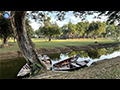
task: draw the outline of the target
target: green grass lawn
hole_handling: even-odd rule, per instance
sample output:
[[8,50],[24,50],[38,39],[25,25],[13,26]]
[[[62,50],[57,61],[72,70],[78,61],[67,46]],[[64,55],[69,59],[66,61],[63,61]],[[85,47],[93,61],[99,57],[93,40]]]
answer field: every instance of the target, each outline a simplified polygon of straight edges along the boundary
[[[97,41],[99,43],[109,43],[114,42],[114,40],[101,38],[99,39],[95,39],[97,40],[91,39],[73,39],[61,40],[63,39],[55,40],[51,40],[51,42],[47,42],[49,41],[45,42],[45,39],[33,39],[31,40],[35,43],[35,47],[38,48],[44,48],[57,47],[72,46],[79,46],[91,44],[96,44],[93,42]],[[16,51],[20,49],[19,48],[16,42],[15,44],[13,40],[8,40],[9,47],[4,48],[0,48],[0,53],[12,51]],[[1,39],[0,41],[0,47],[1,45]]]

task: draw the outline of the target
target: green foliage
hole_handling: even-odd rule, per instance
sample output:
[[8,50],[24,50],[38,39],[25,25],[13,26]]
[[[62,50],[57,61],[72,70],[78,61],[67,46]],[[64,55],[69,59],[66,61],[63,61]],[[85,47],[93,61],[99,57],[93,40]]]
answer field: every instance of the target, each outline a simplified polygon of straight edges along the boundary
[[84,57],[88,58],[89,57],[93,59],[99,58],[98,59],[103,55],[105,55],[113,53],[115,51],[116,51],[120,50],[120,46],[116,47],[109,47],[98,49],[93,49],[82,51],[72,51],[66,54],[70,57],[77,55],[75,54],[80,54],[81,56],[80,55],[81,58]]
[[37,66],[42,67],[41,64],[38,63]]
[[101,18],[101,16],[108,16],[107,23],[112,24],[117,21],[118,23],[120,20],[120,13],[119,15],[120,11],[99,11],[99,15],[97,17]]
[[61,28],[62,34],[64,35],[68,35],[70,37],[68,38],[73,37],[75,36],[77,32],[76,31],[76,25],[74,23],[73,25],[71,21],[70,20],[68,24],[64,24]]
[[52,23],[50,22],[51,18],[50,17],[46,17],[48,16],[44,14],[45,15],[44,20],[44,26],[40,26],[39,28],[40,29],[36,31],[36,34],[39,35],[41,35],[39,34],[46,36],[44,37],[49,37],[50,40],[53,36],[60,35],[60,28],[55,21],[55,23]]
[[95,40],[95,37],[100,36],[104,31],[105,33],[106,28],[106,26],[105,28],[106,24],[99,21],[95,22],[93,20],[90,24],[88,34],[93,34]]
[[70,33],[75,34],[76,34],[76,25],[72,24],[71,20],[68,24],[68,34],[72,34]]
[[65,24],[61,27],[61,31],[65,36],[69,31],[68,30],[68,26],[69,25]]
[[35,64],[33,67],[33,69],[34,71],[37,67]]
[[[60,32],[59,30],[57,34],[57,31],[50,28],[52,28],[51,24],[52,25],[50,21],[51,19],[52,18],[47,16],[48,14],[43,13],[45,12],[35,11],[31,11],[30,13],[31,13],[32,18],[38,21],[39,21],[39,20],[43,22],[45,27],[43,27],[39,28],[39,31],[36,31],[36,35],[44,35],[45,37],[49,37],[49,39],[53,37],[53,36],[57,37],[56,36],[60,37],[57,35],[62,35],[62,37],[65,37],[67,35],[70,37],[68,38],[73,37],[78,37],[82,36],[83,37],[87,36],[87,37],[89,36],[94,37],[95,40],[95,37],[100,36],[104,36],[105,38],[106,34],[105,32],[106,30],[106,25],[103,21],[103,23],[99,21],[95,22],[94,21],[94,25],[90,25],[90,23],[86,21],[87,22],[79,22],[75,25],[76,24],[72,24],[71,20],[68,24],[62,26]],[[79,11],[73,11],[73,13],[75,17],[79,17],[83,20],[85,20],[86,16],[89,15],[93,15],[93,13],[98,13],[98,16],[95,16],[95,18],[100,18],[100,16],[104,15],[110,17],[108,18],[108,22],[110,22],[110,23],[114,21],[114,22],[119,20],[119,14],[118,16],[119,11],[83,11],[77,12]],[[52,12],[56,13],[56,16],[57,20],[62,20],[66,19],[63,17],[66,15],[66,11],[50,11],[51,14]],[[29,15],[29,14],[27,16],[31,17]],[[116,37],[118,36],[117,34]],[[37,15],[38,13],[38,17]],[[116,32],[118,32],[117,30]]]
[[[115,28],[116,36],[117,37],[120,37],[120,26],[118,24]],[[117,39],[118,39],[119,38],[117,38]]]
[[107,25],[106,30],[105,34],[104,32],[105,37],[112,37],[112,38],[117,40],[120,36],[120,26],[118,24],[116,27],[114,23],[112,24]]
[[1,26],[0,31],[0,38],[10,37],[13,33],[10,20],[8,19],[6,19],[2,16],[0,16],[0,22]]
[[43,72],[44,72],[43,67],[42,68],[41,64],[37,63],[39,64],[35,64],[32,68],[32,72],[30,72],[30,77],[35,76],[33,75],[39,74]]
[[26,23],[30,36],[31,37],[33,37],[34,33],[34,31],[30,24],[30,22],[27,18],[26,21],[25,19]]
[[82,35],[85,36],[87,35],[87,31],[89,27],[89,22],[85,21],[87,22],[79,22],[76,24],[76,28],[77,32],[81,37]]
[[12,36],[13,36],[13,32],[10,20],[5,18],[1,15],[0,16],[0,38],[3,39],[3,48],[5,43],[6,44],[8,38]]
[[83,34],[85,30],[83,22],[79,22],[76,24],[77,28],[76,29],[79,34],[79,35],[83,35]]
[[[35,33],[38,37],[41,35],[40,31],[38,30],[36,30]],[[40,29],[42,28],[40,27],[39,27]]]
[[87,51],[89,57],[93,59],[98,58],[102,57],[100,56],[104,54],[105,54],[105,48],[101,48],[103,49],[96,49],[98,50],[92,49]]
[[49,34],[48,35],[49,37],[57,35],[61,34],[60,33],[60,29],[56,22],[50,26],[48,30]]

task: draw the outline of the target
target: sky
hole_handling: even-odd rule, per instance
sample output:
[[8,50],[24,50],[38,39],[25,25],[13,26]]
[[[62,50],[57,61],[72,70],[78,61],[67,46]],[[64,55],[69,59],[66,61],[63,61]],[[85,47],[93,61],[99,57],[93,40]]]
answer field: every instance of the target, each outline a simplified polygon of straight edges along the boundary
[[[82,20],[80,18],[76,18],[73,14],[72,11],[70,11],[66,13],[65,18],[63,21],[57,21],[55,17],[56,14],[54,13],[49,13],[48,17],[49,16],[51,16],[51,23],[52,21],[55,22],[56,20],[56,24],[57,23],[59,27],[61,27],[65,24],[68,24],[69,20],[71,19],[72,24],[76,24]],[[93,21],[102,21],[100,22],[106,21],[107,17],[103,16],[105,17],[102,17],[102,19],[93,19],[94,16],[98,14],[96,13],[95,13],[92,15],[87,16],[86,20],[90,22],[91,23]],[[38,29],[41,25],[40,23],[35,22],[35,21],[30,19],[31,23],[30,24],[34,30],[34,31]],[[47,12],[46,11],[46,13],[47,13]]]

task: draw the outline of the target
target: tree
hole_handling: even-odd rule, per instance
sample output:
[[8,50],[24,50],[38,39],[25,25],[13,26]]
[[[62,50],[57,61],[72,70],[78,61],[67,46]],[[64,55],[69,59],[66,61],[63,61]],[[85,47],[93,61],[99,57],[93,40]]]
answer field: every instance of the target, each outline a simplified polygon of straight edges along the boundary
[[108,24],[106,27],[106,31],[105,36],[108,37],[109,36],[110,37],[114,37],[115,33],[115,25],[113,24]]
[[74,24],[72,24],[71,19],[68,24],[68,29],[67,34],[69,35],[69,39],[72,35],[73,37],[73,34],[76,34],[76,25]]
[[52,37],[60,34],[60,27],[58,26],[56,22],[50,25],[46,25],[45,23],[45,26],[39,28],[39,32],[43,35],[45,35],[45,37],[49,37],[49,40],[50,42]]
[[120,38],[120,26],[118,24],[115,28],[116,34],[116,38],[117,40],[119,36]]
[[61,34],[63,35],[61,35],[65,40],[67,38],[66,34],[68,33],[68,26],[69,25],[65,24],[61,27]]
[[60,29],[56,22],[52,24],[51,21],[50,23],[51,18],[47,16],[49,14],[46,15],[44,12],[45,17],[44,18],[44,23],[43,21],[44,25],[43,28],[41,25],[39,28],[40,33],[43,35],[45,35],[45,37],[49,37],[49,41],[51,41],[51,38],[56,35],[59,35],[60,33]]
[[[27,12],[25,11],[11,11],[11,18],[12,16],[11,21],[13,30],[17,40],[18,45],[23,55],[23,56],[28,62],[31,68],[31,71],[33,71],[33,66],[36,66],[39,70],[43,69],[46,70],[46,66],[39,57],[37,52],[35,48],[35,46],[31,39],[29,35],[28,30],[25,23],[25,17]],[[38,65],[39,64],[41,65]]]
[[83,22],[78,22],[76,25],[76,29],[78,34],[80,35],[78,36],[82,36],[84,32],[85,29],[84,26]]
[[92,23],[91,22],[88,30],[90,30],[88,32],[89,34],[93,34],[94,39],[96,39],[96,38],[99,34],[100,36],[103,31],[104,33],[106,29],[105,28],[106,24],[105,26],[105,23],[101,23],[100,21],[95,22],[93,20]]
[[61,27],[61,30],[65,36],[69,31],[68,30],[68,26],[69,25],[65,24]]
[[35,31],[35,33],[37,36],[38,38],[41,34],[39,29]]
[[0,34],[0,38],[4,39],[3,40],[3,45],[2,43],[1,47],[5,47],[8,46],[7,41],[7,39],[13,35],[13,31],[11,25],[11,23],[9,19],[5,19],[4,17],[0,15],[0,23],[1,21],[0,25],[1,23]]
[[76,32],[76,26],[74,24],[73,25],[71,21],[69,21],[68,26],[68,33],[70,34],[71,33],[75,34]]
[[84,24],[84,31],[83,36],[85,39],[86,34],[87,36],[87,31],[89,27],[90,23],[87,21],[85,21]]
[[119,25],[115,26],[114,22],[113,24],[109,24],[106,28],[106,32],[105,35],[111,37],[112,37],[112,38],[117,40],[120,35],[120,31],[119,27],[120,27]]
[[77,32],[79,35],[79,36],[83,36],[85,39],[85,36],[88,34],[86,34],[89,27],[89,22],[85,21],[87,22],[79,22],[76,24],[76,28]]
[[44,25],[43,28],[41,25],[39,28],[39,32],[43,35],[45,35],[45,41],[47,41],[47,37],[49,36],[49,32],[51,28],[51,22],[50,24],[51,17],[46,16],[48,15],[48,12],[47,15],[44,13],[43,21]]
[[95,17],[101,19],[101,16],[108,16],[107,23],[112,24],[116,22],[118,22],[120,25],[119,20],[120,22],[120,13],[119,15],[120,11],[97,11],[97,13],[99,13],[97,17]]
[[60,29],[56,22],[55,23],[50,26],[52,27],[49,27],[48,31],[49,41],[51,41],[52,36],[59,35],[60,35]]

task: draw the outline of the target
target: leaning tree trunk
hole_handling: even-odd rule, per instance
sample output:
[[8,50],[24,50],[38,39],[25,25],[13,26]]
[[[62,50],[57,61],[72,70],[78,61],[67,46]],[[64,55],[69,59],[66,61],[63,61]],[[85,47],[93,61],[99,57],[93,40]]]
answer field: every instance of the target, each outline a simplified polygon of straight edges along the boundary
[[19,47],[23,55],[23,56],[28,62],[31,67],[33,67],[33,66],[38,64],[39,63],[44,69],[45,70],[47,69],[46,66],[39,57],[36,48],[35,50],[35,46],[30,37],[27,28],[26,30],[25,18],[27,11],[11,11],[11,22],[13,30],[14,33]]

